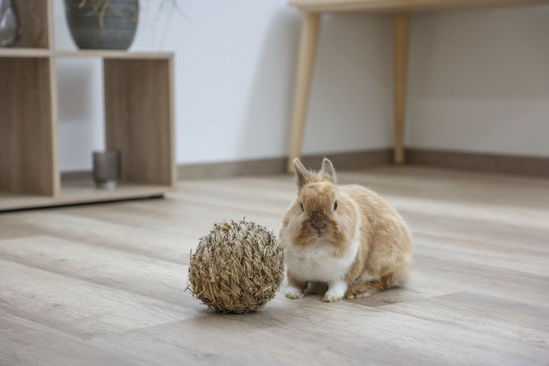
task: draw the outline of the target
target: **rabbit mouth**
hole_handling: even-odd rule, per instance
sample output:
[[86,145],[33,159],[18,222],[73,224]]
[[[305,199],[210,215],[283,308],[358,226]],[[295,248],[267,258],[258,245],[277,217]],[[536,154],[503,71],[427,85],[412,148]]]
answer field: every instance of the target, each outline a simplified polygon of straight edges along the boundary
[[313,229],[313,233],[319,238],[321,238],[324,234],[324,230],[322,229]]

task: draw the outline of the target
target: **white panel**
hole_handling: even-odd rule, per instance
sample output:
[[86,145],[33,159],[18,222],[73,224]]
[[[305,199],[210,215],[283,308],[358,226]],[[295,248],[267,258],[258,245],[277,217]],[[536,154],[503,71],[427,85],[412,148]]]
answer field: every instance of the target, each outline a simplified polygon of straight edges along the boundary
[[408,144],[415,147],[509,154],[549,156],[549,5],[528,8],[417,15],[412,20],[411,54],[408,120]]

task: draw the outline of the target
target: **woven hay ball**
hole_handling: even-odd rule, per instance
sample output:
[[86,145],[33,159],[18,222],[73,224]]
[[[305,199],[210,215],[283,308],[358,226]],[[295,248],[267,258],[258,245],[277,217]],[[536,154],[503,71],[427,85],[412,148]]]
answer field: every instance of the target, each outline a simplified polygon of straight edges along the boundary
[[189,288],[193,295],[210,308],[222,313],[245,313],[255,311],[273,298],[280,285],[283,278],[284,266],[284,252],[273,233],[264,227],[248,221],[243,220],[239,222],[232,221],[214,224],[209,234],[200,239],[196,252],[191,253],[189,272]]

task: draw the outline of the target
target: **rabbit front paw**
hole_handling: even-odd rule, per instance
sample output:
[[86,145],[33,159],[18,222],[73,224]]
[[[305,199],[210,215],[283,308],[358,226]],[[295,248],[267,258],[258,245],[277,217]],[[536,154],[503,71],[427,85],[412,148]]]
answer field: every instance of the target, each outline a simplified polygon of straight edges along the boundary
[[303,291],[297,288],[292,286],[288,286],[285,291],[285,296],[290,299],[298,299],[303,297]]
[[347,285],[345,281],[336,281],[338,282],[330,283],[329,286],[328,291],[327,291],[322,299],[322,301],[327,302],[335,302],[340,300],[344,297],[347,290]]

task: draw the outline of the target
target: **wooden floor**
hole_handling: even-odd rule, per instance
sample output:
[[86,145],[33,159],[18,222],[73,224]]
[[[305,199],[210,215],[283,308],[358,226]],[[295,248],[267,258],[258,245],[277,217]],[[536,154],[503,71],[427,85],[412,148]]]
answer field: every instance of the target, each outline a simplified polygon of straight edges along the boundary
[[216,220],[246,217],[278,231],[284,211],[296,193],[293,179],[285,176],[185,182],[164,200],[148,200],[0,214],[0,365],[101,365],[288,364],[505,365],[549,365],[549,180],[426,169],[385,167],[364,172],[340,173],[340,181],[362,183],[380,192],[399,209],[412,227],[415,249],[415,269],[410,288],[390,290],[364,299],[327,304],[314,297],[291,301],[279,295],[260,312],[249,315],[219,315],[206,310],[184,290],[190,251]]

